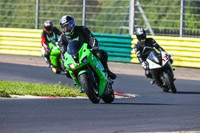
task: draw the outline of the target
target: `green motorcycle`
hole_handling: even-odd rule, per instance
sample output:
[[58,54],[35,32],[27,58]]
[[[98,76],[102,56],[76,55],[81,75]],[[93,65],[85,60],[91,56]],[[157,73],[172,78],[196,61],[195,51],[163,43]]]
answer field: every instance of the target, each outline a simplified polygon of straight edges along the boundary
[[91,52],[92,50],[87,48],[88,44],[86,43],[82,43],[78,41],[73,41],[69,43],[67,47],[67,51],[64,55],[65,58],[64,65],[68,70],[70,75],[76,84],[81,90],[86,92],[87,95],[92,103],[99,103],[101,97],[105,103],[109,103],[113,102],[114,98],[114,92],[112,88],[113,81],[108,77],[108,73],[107,72],[104,68],[100,60]]
[[62,71],[62,67],[61,67],[63,63],[62,59],[61,58],[61,52],[57,44],[55,43],[57,42],[51,42],[50,44],[49,42],[50,53],[50,57],[49,55],[50,61],[50,66],[53,72],[53,73],[58,74],[60,74]]

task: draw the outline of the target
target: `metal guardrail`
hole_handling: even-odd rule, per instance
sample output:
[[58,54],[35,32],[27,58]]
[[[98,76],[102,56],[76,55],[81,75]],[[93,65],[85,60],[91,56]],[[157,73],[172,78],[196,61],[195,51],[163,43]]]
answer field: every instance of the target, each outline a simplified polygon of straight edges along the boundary
[[41,42],[40,44],[41,38],[40,40],[41,36],[42,30],[30,29],[26,29],[8,28],[0,28],[0,53],[3,54],[9,54],[24,55],[41,56],[40,47],[41,49]]
[[130,35],[126,35],[112,34],[107,34],[93,33],[94,35],[97,39],[100,45],[100,49],[102,49],[108,52],[109,57],[108,58],[109,61],[115,61],[126,62],[130,62],[132,58],[131,57],[131,50],[132,52],[131,43],[132,39]]
[[[166,50],[172,57],[173,60],[174,58],[174,62],[173,65],[175,66],[192,67],[196,68],[200,68],[200,39],[195,38],[171,37],[152,36],[147,36],[150,38],[154,38],[158,44]],[[136,51],[132,50],[131,55],[132,59],[131,62],[139,63],[138,62],[138,60],[135,54],[135,52]],[[134,45],[137,41],[136,36],[132,36],[133,39],[132,44],[132,49],[134,46]]]

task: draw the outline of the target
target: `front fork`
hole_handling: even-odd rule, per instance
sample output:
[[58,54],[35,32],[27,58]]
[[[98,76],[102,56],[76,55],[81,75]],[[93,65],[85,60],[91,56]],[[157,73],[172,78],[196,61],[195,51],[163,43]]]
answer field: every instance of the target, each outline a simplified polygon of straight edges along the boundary
[[74,84],[78,86],[80,91],[82,90],[82,87],[79,81],[78,80],[78,79],[73,72],[69,70],[69,73],[72,78],[74,82]]

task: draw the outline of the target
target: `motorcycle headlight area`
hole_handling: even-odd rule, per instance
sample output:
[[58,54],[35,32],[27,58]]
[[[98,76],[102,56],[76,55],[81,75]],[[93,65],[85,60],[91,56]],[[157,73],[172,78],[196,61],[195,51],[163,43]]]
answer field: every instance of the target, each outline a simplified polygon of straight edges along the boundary
[[81,61],[83,63],[87,62],[88,59],[86,55]]
[[75,68],[75,64],[68,64],[69,67],[73,69]]

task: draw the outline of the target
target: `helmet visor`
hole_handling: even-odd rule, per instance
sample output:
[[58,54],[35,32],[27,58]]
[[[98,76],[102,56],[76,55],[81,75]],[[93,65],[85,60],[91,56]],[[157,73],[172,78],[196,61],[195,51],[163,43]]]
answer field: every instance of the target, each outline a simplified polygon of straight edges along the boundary
[[49,27],[45,27],[46,34],[47,33],[52,33],[53,29],[53,27],[51,26],[47,26]]
[[138,37],[137,35],[137,38],[139,41],[144,40],[147,38],[143,35],[139,35]]
[[70,24],[66,24],[62,26],[62,30],[65,32],[70,32],[72,29],[72,25]]

